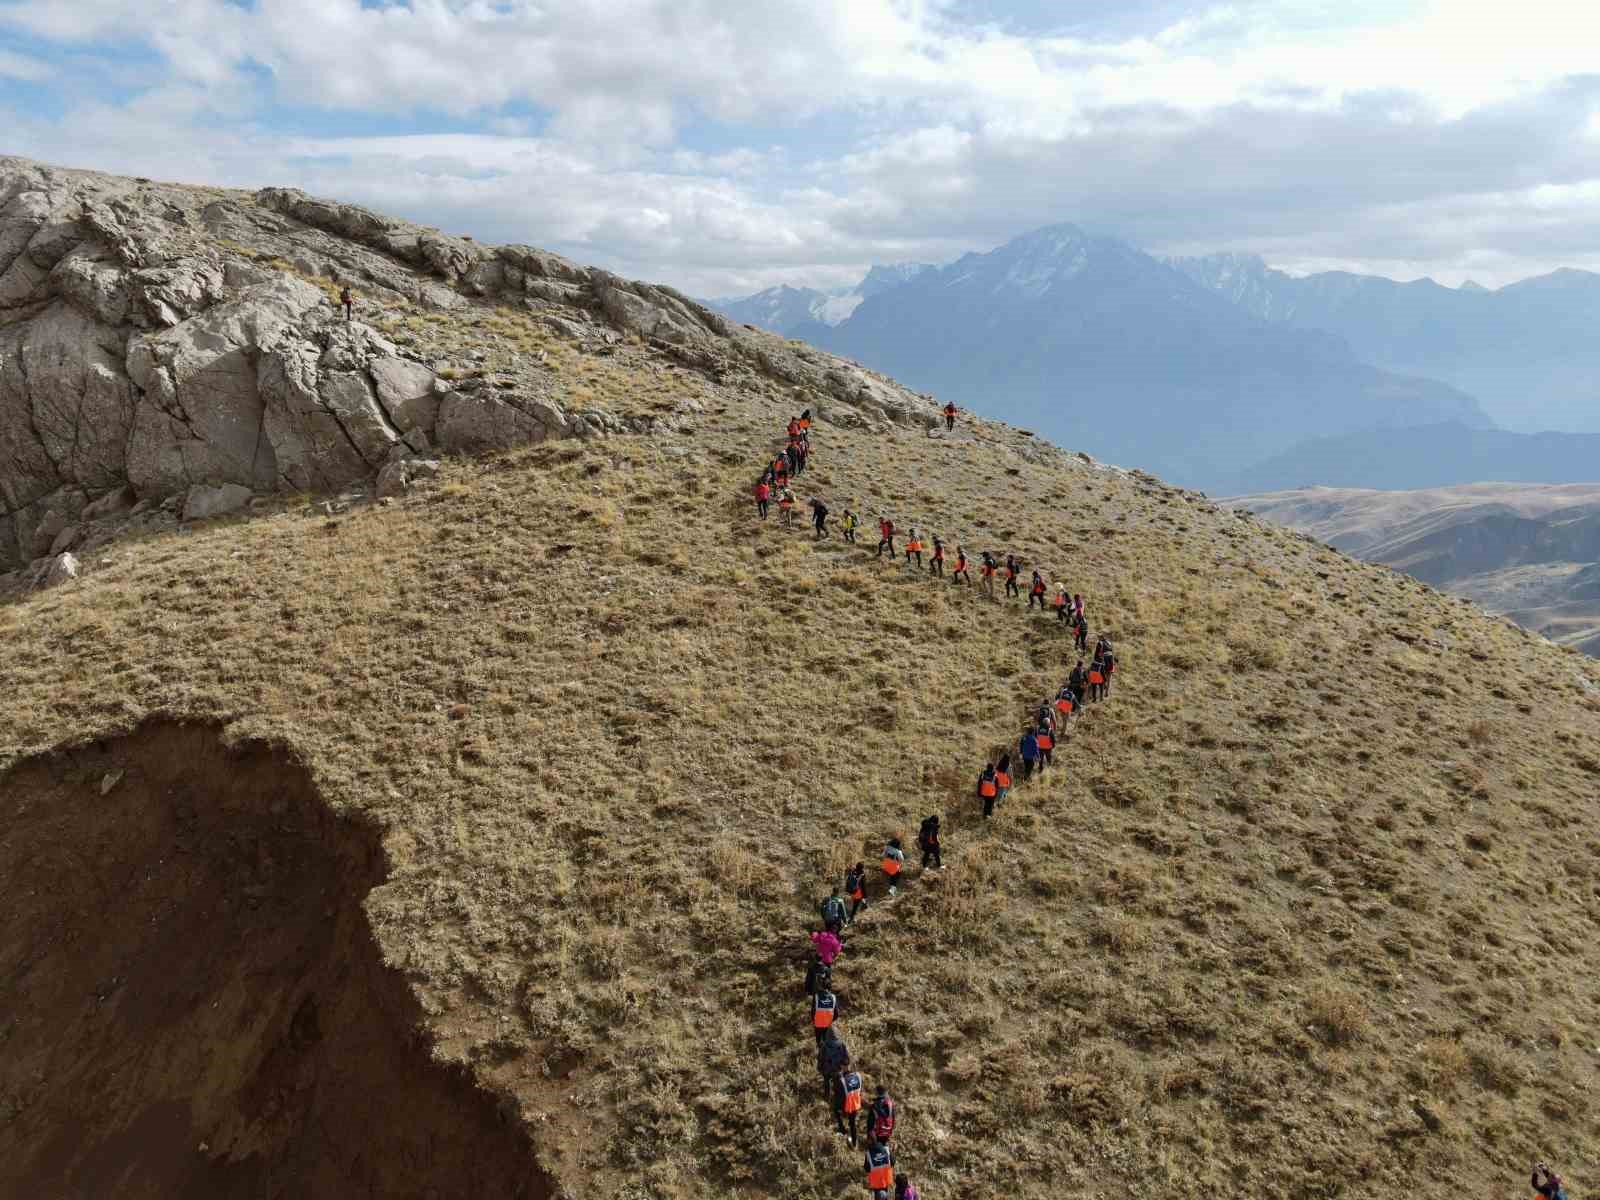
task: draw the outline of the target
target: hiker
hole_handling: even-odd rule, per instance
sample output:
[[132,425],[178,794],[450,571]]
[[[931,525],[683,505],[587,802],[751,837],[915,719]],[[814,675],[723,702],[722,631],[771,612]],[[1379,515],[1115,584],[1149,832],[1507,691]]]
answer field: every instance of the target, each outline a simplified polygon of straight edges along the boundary
[[784,527],[788,528],[793,526],[793,511],[795,503],[795,498],[791,489],[785,486],[780,489],[778,502],[780,510],[780,520]]
[[804,440],[808,440],[809,436],[809,430],[811,423],[811,414],[809,409],[805,409],[798,418],[799,436]]
[[882,1084],[876,1088],[874,1099],[868,1113],[868,1128],[869,1136],[884,1144],[890,1141],[895,1126],[896,1105]]
[[930,815],[923,820],[918,837],[918,845],[922,855],[921,864],[924,870],[928,869],[931,861],[935,869],[943,869],[941,849],[939,834],[940,820],[937,815]]
[[829,512],[828,507],[816,496],[810,498],[809,505],[812,511],[813,524],[816,532],[816,541],[831,536],[826,529],[825,523]]
[[905,558],[908,564],[914,555],[916,557],[918,569],[922,568],[922,543],[917,532],[914,527],[909,530],[905,547]]
[[1018,751],[1023,763],[1023,777],[1024,781],[1031,778],[1039,757],[1039,750],[1036,733],[1033,727],[1029,726],[1024,731],[1019,743]]
[[797,464],[797,473],[802,473],[807,469],[811,450],[809,442],[802,440],[795,444],[795,449]]
[[1076,617],[1081,621],[1084,619],[1085,613],[1084,602],[1081,594],[1074,593],[1073,598],[1073,610]]
[[995,765],[990,761],[980,773],[976,787],[976,792],[983,805],[983,814],[985,818],[991,817],[998,793],[998,784],[995,772]]
[[789,479],[789,471],[787,459],[782,455],[775,457],[772,467],[773,483],[774,488],[780,489],[788,485]]
[[1046,587],[1042,577],[1038,571],[1033,570],[1029,595],[1028,607],[1031,611],[1036,603],[1042,613],[1045,609],[1045,601]]
[[1088,628],[1086,619],[1080,613],[1076,617],[1075,647],[1078,653],[1082,654],[1087,650],[1088,638]]
[[825,1098],[831,1095],[834,1078],[851,1064],[848,1050],[835,1028],[830,1026],[817,1044],[817,1067],[821,1076]]
[[965,581],[969,586],[971,582],[967,558],[963,548],[958,544],[956,552],[957,556],[955,566],[951,574],[952,583],[959,582],[964,575]]
[[982,552],[980,571],[982,589],[990,599],[997,602],[998,598],[995,593],[994,578],[998,566],[989,552]]
[[1020,567],[1013,554],[1007,554],[1005,570],[1005,588],[1007,598],[1020,595],[1020,589],[1016,581]]
[[881,557],[886,547],[891,559],[895,557],[894,537],[895,531],[893,521],[885,516],[879,518],[880,538],[876,556]]
[[1062,719],[1070,719],[1075,707],[1075,701],[1069,684],[1064,684],[1058,693],[1055,702],[1055,709],[1061,715]]
[[859,525],[859,518],[850,509],[846,509],[842,519],[844,538],[846,542],[852,544],[856,543],[856,531]]
[[929,569],[931,575],[943,576],[945,556],[943,542],[936,533],[933,537],[933,550]]
[[891,837],[884,848],[881,865],[889,883],[888,893],[891,897],[896,894],[898,877],[904,866],[904,856],[899,837]]
[[837,935],[847,921],[847,912],[843,899],[839,896],[839,891],[836,887],[830,895],[821,902],[820,913],[826,930]]
[[1102,694],[1103,698],[1109,697],[1111,685],[1116,667],[1116,660],[1114,652],[1108,644],[1103,659],[1103,675]]
[[874,1200],[888,1200],[893,1186],[894,1157],[890,1147],[869,1135],[864,1161],[864,1168],[866,1175],[866,1186],[873,1194]]
[[956,417],[958,411],[957,406],[952,402],[948,402],[943,411],[946,423],[947,431],[953,431]]
[[836,1129],[842,1135],[846,1135],[845,1118],[849,1119],[848,1135],[852,1149],[857,1146],[857,1123],[863,1108],[864,1083],[860,1074],[854,1071],[846,1070],[834,1075],[833,1108]]
[[1011,757],[1010,752],[1006,751],[997,762],[995,773],[997,787],[996,806],[1004,801],[1012,785],[1011,766]]
[[764,479],[757,482],[754,489],[754,496],[759,515],[762,520],[767,519],[771,491],[770,487]]
[[867,903],[864,892],[865,874],[864,863],[858,862],[846,870],[844,890],[851,903],[848,919],[852,923],[859,912]]
[[804,993],[808,996],[813,995],[820,990],[831,990],[831,967],[814,956],[808,968],[803,987]]
[[825,929],[812,932],[810,938],[819,960],[826,966],[830,968],[843,949],[842,942],[836,933]]
[[1090,702],[1097,702],[1103,698],[1105,678],[1104,669],[1104,660],[1097,656],[1091,663],[1088,675],[1089,693]]
[[[1545,1200],[1568,1200],[1563,1178],[1559,1175],[1552,1172],[1546,1164],[1539,1162],[1534,1165],[1531,1178],[1531,1185],[1534,1191]],[[1544,1177],[1544,1183],[1540,1182],[1541,1173]]]
[[798,440],[801,436],[801,429],[800,422],[798,417],[791,417],[786,428],[786,434],[791,444]]
[[1035,740],[1039,754],[1039,767],[1041,771],[1053,764],[1053,756],[1054,738],[1052,729],[1048,723],[1041,723],[1035,730]]
[[1062,584],[1058,582],[1055,586],[1056,594],[1053,602],[1057,617],[1059,622],[1065,623],[1070,615],[1071,609],[1069,597]]
[[1082,658],[1080,657],[1068,678],[1067,685],[1077,699],[1081,698],[1087,683],[1087,672]]
[[839,1005],[837,996],[832,992],[830,987],[824,986],[812,994],[810,1005],[811,1022],[816,1040],[819,1046],[832,1027]]
[[788,471],[791,476],[797,476],[800,472],[800,459],[797,447],[794,443],[790,443],[785,449],[784,454]]
[[895,1187],[894,1200],[920,1200],[919,1191],[903,1172],[895,1176]]
[[344,310],[345,320],[347,323],[352,320],[353,304],[353,295],[348,285],[344,285],[341,290],[339,300]]

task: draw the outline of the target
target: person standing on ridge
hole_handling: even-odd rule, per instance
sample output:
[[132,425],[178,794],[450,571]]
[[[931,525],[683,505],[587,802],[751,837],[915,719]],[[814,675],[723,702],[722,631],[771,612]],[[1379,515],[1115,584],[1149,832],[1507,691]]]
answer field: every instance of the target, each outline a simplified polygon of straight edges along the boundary
[[842,519],[842,524],[845,542],[852,544],[856,543],[856,531],[859,525],[859,519],[853,511],[847,508]]
[[771,489],[764,478],[757,482],[754,488],[754,496],[759,516],[763,521],[767,519]]
[[964,576],[966,582],[970,587],[971,581],[967,558],[963,548],[958,544],[956,553],[957,557],[954,569],[951,573],[952,583],[960,582]]
[[888,894],[892,897],[896,894],[898,877],[904,868],[904,856],[899,837],[891,837],[885,846],[881,862],[882,869],[888,881]]
[[976,793],[983,806],[982,816],[987,819],[992,815],[998,792],[998,785],[994,763],[988,762],[977,779]]
[[877,552],[878,557],[882,556],[886,547],[892,560],[896,555],[894,541],[895,529],[892,520],[886,516],[880,516],[879,520],[880,536]]
[[831,536],[826,529],[826,521],[829,511],[826,505],[817,497],[813,496],[809,501],[815,533],[816,541]]
[[353,295],[350,286],[346,285],[342,287],[340,294],[340,303],[344,310],[344,318],[347,324],[351,321],[353,310]]
[[847,921],[847,909],[836,887],[830,895],[821,902],[820,913],[825,929],[837,936]]
[[829,987],[822,987],[812,994],[810,1005],[810,1018],[816,1040],[819,1046],[833,1025],[839,1006],[838,998]]
[[936,815],[931,815],[923,819],[918,836],[918,845],[922,855],[921,862],[923,870],[927,870],[931,864],[936,869],[943,870],[941,847],[939,836],[940,818]]
[[945,559],[943,543],[938,534],[934,534],[932,555],[929,568],[930,575],[943,576]]
[[893,1186],[894,1166],[895,1160],[892,1152],[887,1145],[869,1135],[864,1161],[864,1169],[866,1176],[866,1187],[872,1192],[873,1200],[889,1200]]
[[1030,611],[1037,605],[1042,614],[1045,610],[1046,585],[1038,570],[1033,570],[1030,588],[1028,606]]
[[913,526],[908,532],[905,547],[905,558],[908,564],[915,555],[918,568],[922,568],[922,543],[916,530]]
[[867,905],[864,888],[866,878],[864,864],[858,861],[845,872],[844,892],[851,902],[849,921],[853,923],[860,910]]
[[1025,728],[1019,743],[1018,752],[1023,764],[1023,777],[1024,781],[1030,780],[1039,759],[1039,750],[1035,729],[1030,725]]
[[957,406],[952,402],[948,402],[943,411],[946,423],[947,431],[953,431],[956,417],[958,412]]
[[836,1128],[839,1134],[846,1135],[845,1118],[849,1120],[848,1137],[852,1148],[857,1147],[857,1124],[863,1108],[864,1094],[864,1082],[860,1074],[850,1069],[838,1073],[835,1077],[833,1108]]
[[1007,554],[1005,570],[1005,592],[1008,599],[1014,596],[1020,596],[1020,589],[1016,581],[1019,573],[1020,567],[1013,554]]
[[996,806],[1003,802],[1012,786],[1011,765],[1011,753],[1006,750],[996,764],[995,774],[997,786]]

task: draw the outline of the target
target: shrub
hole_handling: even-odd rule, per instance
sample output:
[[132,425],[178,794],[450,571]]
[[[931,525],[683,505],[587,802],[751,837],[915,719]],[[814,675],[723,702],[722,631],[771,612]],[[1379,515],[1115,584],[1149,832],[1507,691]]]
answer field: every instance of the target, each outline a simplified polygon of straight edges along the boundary
[[1329,1045],[1347,1045],[1360,1040],[1367,1034],[1370,1024],[1363,1001],[1353,992],[1329,986],[1312,993],[1306,1000],[1305,1013],[1308,1025]]

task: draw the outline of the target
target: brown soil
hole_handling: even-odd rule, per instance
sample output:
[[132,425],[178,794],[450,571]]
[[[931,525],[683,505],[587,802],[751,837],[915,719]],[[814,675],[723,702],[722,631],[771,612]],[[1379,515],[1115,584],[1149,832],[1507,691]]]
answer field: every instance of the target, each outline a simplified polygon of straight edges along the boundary
[[[280,750],[257,742],[230,749],[211,728],[154,723],[123,739],[32,759],[0,780],[0,873],[7,912],[0,938],[0,1195],[149,1198],[512,1197],[535,1200],[552,1194],[518,1121],[463,1075],[432,1060],[415,999],[402,976],[381,964],[361,901],[385,873],[376,830],[335,816],[322,802],[307,772]],[[118,770],[124,776],[102,797],[102,779]]]

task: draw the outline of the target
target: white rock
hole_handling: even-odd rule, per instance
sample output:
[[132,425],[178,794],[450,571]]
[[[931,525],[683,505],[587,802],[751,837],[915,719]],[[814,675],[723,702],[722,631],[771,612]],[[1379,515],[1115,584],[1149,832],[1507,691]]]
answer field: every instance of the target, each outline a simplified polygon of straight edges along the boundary
[[50,559],[41,582],[42,587],[49,588],[79,577],[80,571],[79,560],[69,552]]

